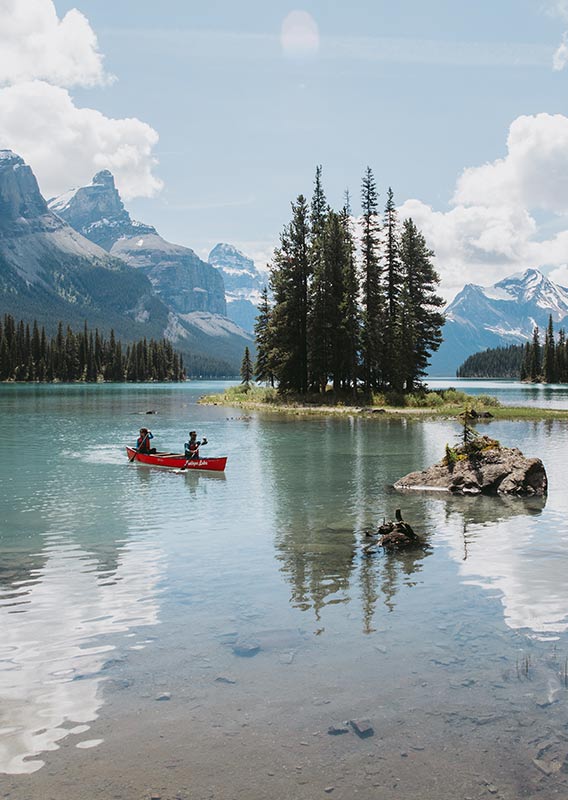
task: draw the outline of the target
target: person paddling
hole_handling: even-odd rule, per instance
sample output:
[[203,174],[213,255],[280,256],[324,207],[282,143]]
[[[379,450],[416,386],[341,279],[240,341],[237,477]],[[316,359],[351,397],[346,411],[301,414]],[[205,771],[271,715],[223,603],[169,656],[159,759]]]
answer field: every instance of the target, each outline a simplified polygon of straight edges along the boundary
[[150,440],[154,438],[152,432],[146,428],[141,428],[139,432],[139,436],[136,443],[136,452],[143,454],[151,454],[156,452],[156,449],[150,447]]
[[184,446],[185,448],[185,455],[187,459],[199,459],[199,447],[207,444],[207,440],[205,437],[200,441],[197,440],[197,435],[196,431],[190,431],[189,436],[189,442],[186,442]]

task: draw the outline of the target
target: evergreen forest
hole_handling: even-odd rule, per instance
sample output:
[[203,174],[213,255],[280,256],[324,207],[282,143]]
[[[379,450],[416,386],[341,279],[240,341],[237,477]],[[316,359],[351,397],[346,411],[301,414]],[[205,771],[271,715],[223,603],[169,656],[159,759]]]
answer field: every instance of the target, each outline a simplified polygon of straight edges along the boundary
[[511,345],[507,347],[490,349],[470,356],[457,371],[457,377],[481,377],[510,378],[526,382],[543,383],[568,383],[568,343],[564,328],[555,333],[552,317],[550,315],[543,341],[538,326],[534,327],[532,338],[523,345]]
[[291,205],[291,221],[284,227],[270,267],[271,302],[268,290],[263,293],[255,328],[257,356],[254,368],[256,381],[277,385],[280,393],[321,394],[331,386],[335,393],[372,393],[377,390],[408,392],[420,387],[432,352],[437,350],[442,340],[443,299],[436,294],[439,280],[433,265],[433,253],[411,218],[399,222],[392,189],[388,188],[384,209],[380,210],[376,184],[371,168],[366,168],[361,187],[361,218],[354,222],[347,192],[342,208],[335,210],[328,205],[322,182],[322,168],[317,167],[313,193],[310,202],[301,194]]
[[0,323],[0,381],[51,382],[55,381],[68,382],[84,381],[88,382],[107,381],[114,382],[181,381],[185,379],[183,359],[173,348],[171,342],[164,339],[159,341],[145,339],[123,346],[111,330],[108,340],[98,330],[90,331],[86,322],[82,331],[75,332],[68,326],[64,329],[63,323],[59,322],[56,335],[48,338],[42,326],[41,330],[35,320],[31,327],[22,321],[16,322],[13,317],[7,314]]

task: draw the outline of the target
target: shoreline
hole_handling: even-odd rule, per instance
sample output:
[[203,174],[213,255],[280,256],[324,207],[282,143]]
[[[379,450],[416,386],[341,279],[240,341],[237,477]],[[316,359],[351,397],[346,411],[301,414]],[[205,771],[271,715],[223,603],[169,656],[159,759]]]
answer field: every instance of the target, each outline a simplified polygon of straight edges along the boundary
[[[366,418],[409,418],[413,419],[428,418],[454,418],[464,411],[464,404],[448,404],[438,407],[406,407],[382,405],[372,406],[324,405],[278,402],[264,402],[256,400],[239,399],[221,394],[204,396],[197,401],[202,405],[232,407],[245,410],[284,414],[296,416],[356,416]],[[494,420],[568,420],[568,409],[549,409],[526,406],[485,406],[478,404],[479,413],[489,412],[491,417],[481,416],[474,421],[476,425],[482,423],[489,423]],[[471,396],[472,406],[475,406],[475,396]]]

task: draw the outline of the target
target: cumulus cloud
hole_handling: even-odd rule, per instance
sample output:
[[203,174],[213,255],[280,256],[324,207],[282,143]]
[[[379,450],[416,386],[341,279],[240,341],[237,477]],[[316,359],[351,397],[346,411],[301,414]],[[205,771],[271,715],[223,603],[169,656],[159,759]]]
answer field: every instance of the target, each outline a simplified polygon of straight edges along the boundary
[[126,199],[153,196],[163,184],[152,172],[158,163],[152,151],[158,140],[158,132],[137,118],[111,119],[93,108],[78,108],[68,90],[72,86],[92,86],[112,83],[112,77],[105,73],[95,34],[85,16],[75,8],[59,19],[52,0],[0,0],[0,87],[0,132],[0,147],[13,150],[22,156],[36,173],[43,194],[49,197],[90,181],[96,171],[106,167],[115,174],[118,187]]
[[568,118],[561,114],[553,115],[543,113],[532,116],[521,116],[514,120],[509,129],[506,157],[482,166],[466,169],[458,180],[454,200],[457,204],[486,206],[506,204],[544,210],[562,214],[568,212]]
[[66,89],[40,81],[31,81],[0,90],[0,141],[19,153],[34,170],[43,193],[47,198],[71,187],[88,183],[94,174],[105,167],[114,173],[118,187],[126,199],[143,196],[151,196],[161,188],[161,181],[151,173],[157,161],[151,154],[159,135],[149,125],[135,118],[112,119],[93,109],[77,107]]
[[550,238],[543,237],[534,215],[535,211],[553,213],[561,224],[568,215],[568,118],[562,115],[539,114],[534,116],[522,116],[513,121],[509,131],[506,156],[484,165],[466,169],[458,179],[451,209],[446,212],[437,211],[419,200],[408,200],[398,209],[402,218],[412,217],[437,255],[436,263],[442,279],[441,292],[450,300],[466,281],[488,286],[512,273],[531,267],[553,268],[552,277],[566,283],[565,273],[568,250],[568,230],[561,230]]
[[109,82],[103,68],[103,57],[99,51],[96,36],[85,16],[76,9],[71,10],[60,20],[52,0],[0,0],[0,83],[8,84],[35,79],[42,79],[60,86],[82,85],[87,86]]

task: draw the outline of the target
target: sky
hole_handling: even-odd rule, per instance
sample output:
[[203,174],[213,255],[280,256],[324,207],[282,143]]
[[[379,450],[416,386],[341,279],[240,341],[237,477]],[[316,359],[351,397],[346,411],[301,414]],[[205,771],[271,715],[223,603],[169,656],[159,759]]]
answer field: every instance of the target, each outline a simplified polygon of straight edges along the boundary
[[371,165],[383,203],[388,185],[393,187],[401,218],[412,216],[434,251],[445,297],[450,298],[466,281],[486,285],[527,267],[539,267],[560,283],[568,286],[568,0],[372,0],[298,0],[298,5],[280,0],[161,0],[0,0],[0,147],[17,151],[32,167],[47,198],[88,182],[99,169],[110,168],[132,217],[156,226],[165,239],[192,247],[203,258],[218,241],[233,243],[264,267],[290,214],[290,203],[299,193],[311,194],[316,165],[322,164],[325,190],[331,206],[340,207],[346,187],[351,193],[354,214],[358,213],[361,174]]

